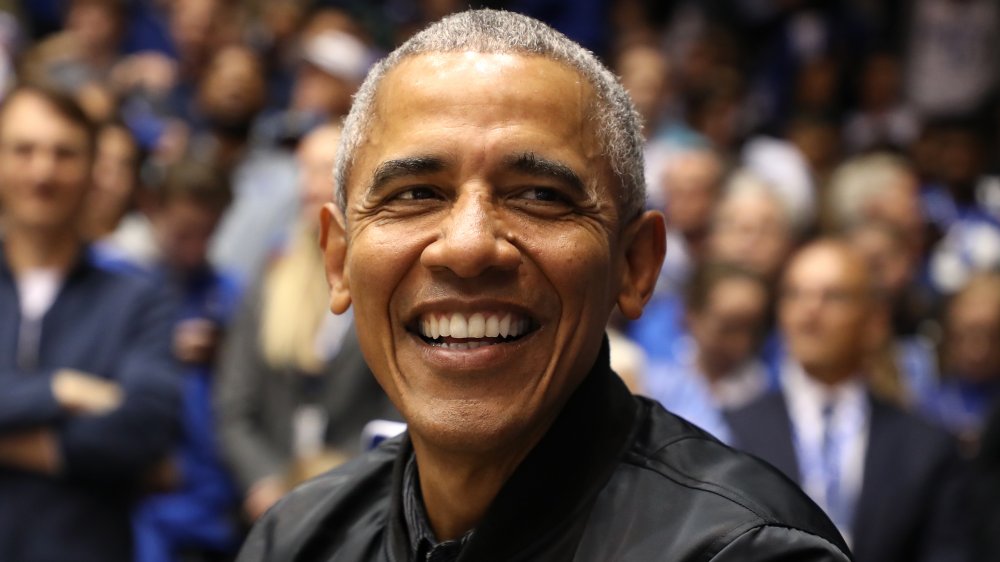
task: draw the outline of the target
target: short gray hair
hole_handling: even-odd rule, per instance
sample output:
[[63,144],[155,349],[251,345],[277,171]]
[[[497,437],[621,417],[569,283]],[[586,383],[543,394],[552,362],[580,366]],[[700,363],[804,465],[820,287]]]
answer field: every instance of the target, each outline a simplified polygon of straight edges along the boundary
[[517,13],[493,10],[472,10],[451,15],[430,26],[410,39],[374,66],[357,92],[351,109],[345,121],[334,172],[337,202],[342,210],[346,209],[346,184],[358,150],[369,131],[374,113],[375,99],[380,83],[388,73],[406,59],[422,54],[470,51],[491,54],[520,54],[541,56],[566,65],[578,71],[594,90],[595,101],[592,114],[603,153],[620,184],[619,199],[624,215],[630,219],[640,214],[645,204],[645,180],[643,170],[643,142],[640,118],[629,96],[618,80],[591,52],[539,21]]

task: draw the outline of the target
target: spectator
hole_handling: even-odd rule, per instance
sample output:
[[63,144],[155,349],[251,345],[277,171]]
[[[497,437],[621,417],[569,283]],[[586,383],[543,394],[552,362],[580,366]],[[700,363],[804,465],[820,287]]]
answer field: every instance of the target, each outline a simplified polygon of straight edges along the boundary
[[828,514],[847,539],[858,562],[898,560],[967,560],[966,513],[963,508],[962,471],[955,443],[944,431],[871,396],[864,383],[864,361],[868,354],[876,304],[865,260],[841,242],[821,240],[804,247],[791,260],[783,278],[779,308],[779,325],[789,344],[790,356],[781,373],[780,389],[731,414],[729,420],[737,445],[769,461],[798,483]]
[[844,127],[843,140],[847,152],[854,154],[874,150],[903,150],[915,140],[919,130],[916,114],[902,101],[901,75],[900,60],[889,52],[876,52],[869,55],[864,63],[860,79],[858,108],[848,116]]
[[0,197],[5,218],[0,264],[0,373],[4,387],[0,401],[0,558],[27,562],[47,560],[128,561],[133,553],[128,510],[154,465],[163,459],[174,440],[177,414],[175,369],[170,354],[171,301],[147,281],[99,267],[82,239],[79,225],[90,183],[94,146],[93,129],[82,110],[71,99],[42,87],[21,86],[8,95],[0,111]]
[[962,289],[951,298],[945,310],[944,323],[944,338],[941,349],[942,375],[939,389],[931,395],[930,403],[923,405],[933,418],[939,421],[957,435],[971,452],[977,449],[980,434],[992,406],[1000,400],[1000,336],[1000,273],[981,273],[971,278]]
[[737,173],[729,179],[724,194],[715,211],[708,242],[708,255],[710,259],[742,265],[760,275],[770,282],[774,282],[796,242],[797,234],[793,218],[785,204],[767,184],[748,173]]
[[698,270],[687,286],[685,304],[685,321],[690,343],[685,357],[673,362],[664,362],[651,366],[647,372],[647,395],[657,400],[667,409],[702,427],[723,441],[731,441],[730,431],[722,415],[723,411],[736,409],[754,400],[768,388],[769,382],[765,366],[754,356],[765,335],[770,302],[768,287],[761,277],[743,268],[722,264],[707,264]]
[[835,170],[828,187],[823,205],[823,225],[825,230],[832,233],[845,231],[860,223],[873,220],[887,223],[900,233],[906,241],[906,254],[915,267],[923,268],[923,257],[927,249],[925,218],[920,199],[918,179],[912,166],[903,158],[886,153],[876,153],[855,157],[843,163]]
[[710,148],[679,148],[666,161],[661,174],[661,182],[667,228],[667,244],[671,249],[663,267],[658,285],[658,291],[678,291],[683,288],[692,269],[703,259],[713,211],[719,198],[724,177],[723,165],[718,154]]
[[151,273],[154,278],[180,295],[182,304],[177,311],[173,342],[174,355],[183,366],[183,438],[173,458],[172,490],[146,498],[135,511],[136,562],[159,562],[178,561],[191,554],[233,555],[238,544],[237,529],[231,516],[238,504],[235,488],[221,460],[218,448],[211,400],[218,344],[232,317],[240,296],[237,282],[212,267],[207,260],[208,241],[232,195],[226,174],[218,169],[192,161],[183,161],[168,168],[158,189],[151,222],[160,253]]
[[[776,278],[795,242],[795,237],[789,212],[769,186],[748,173],[738,172],[731,176],[713,213],[704,259],[739,265],[762,277],[770,284]],[[683,301],[675,294],[652,300],[647,306],[642,317],[630,325],[628,333],[646,352],[651,361],[681,361],[685,355],[685,331]]]
[[291,154],[285,149],[256,146],[251,143],[251,131],[257,115],[264,105],[265,86],[263,70],[252,51],[243,46],[230,46],[219,51],[212,59],[199,91],[199,108],[207,128],[193,143],[191,152],[203,158],[210,155],[230,173],[234,191],[234,203],[228,210],[212,242],[210,253],[212,263],[248,281],[260,270],[270,248],[294,220],[297,205],[295,185],[295,165]]
[[397,417],[381,389],[371,377],[358,346],[350,317],[332,316],[324,306],[328,294],[318,242],[319,208],[331,197],[330,175],[340,134],[339,126],[327,125],[305,137],[297,153],[300,171],[301,204],[299,219],[285,248],[266,265],[260,280],[244,304],[224,351],[217,397],[223,451],[242,491],[244,512],[251,521],[259,517],[300,479],[340,463],[359,449],[361,427],[373,418]]
[[869,384],[873,393],[888,401],[907,408],[915,407],[937,391],[938,368],[934,350],[934,342],[928,334],[933,333],[930,316],[933,304],[917,286],[917,269],[912,260],[904,234],[891,223],[874,220],[857,224],[846,233],[845,241],[861,255],[867,263],[880,304],[873,323],[876,328],[871,337],[872,354],[867,366]]
[[139,169],[141,157],[137,143],[129,130],[121,122],[105,124],[98,129],[96,152],[93,170],[92,189],[88,192],[86,204],[82,220],[82,227],[85,238],[91,241],[100,241],[113,235],[128,212],[132,210],[139,180]]

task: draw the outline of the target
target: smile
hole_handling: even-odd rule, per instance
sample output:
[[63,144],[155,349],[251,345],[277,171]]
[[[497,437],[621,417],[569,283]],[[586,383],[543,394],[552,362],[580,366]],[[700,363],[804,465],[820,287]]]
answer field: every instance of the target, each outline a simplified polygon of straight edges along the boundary
[[433,346],[459,350],[470,349],[516,341],[538,328],[529,317],[514,313],[479,312],[470,314],[455,313],[428,313],[421,316],[416,323],[417,333],[425,343]]

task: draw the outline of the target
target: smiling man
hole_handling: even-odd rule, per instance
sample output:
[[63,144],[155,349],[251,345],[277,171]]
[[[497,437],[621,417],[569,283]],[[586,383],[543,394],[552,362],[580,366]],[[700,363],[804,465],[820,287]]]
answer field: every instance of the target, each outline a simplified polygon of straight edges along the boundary
[[638,317],[655,284],[664,253],[664,228],[661,214],[644,210],[641,140],[635,109],[617,81],[591,54],[536,20],[505,12],[471,11],[448,17],[414,37],[374,68],[362,87],[346,123],[336,170],[338,202],[323,209],[323,241],[334,313],[353,307],[361,348],[376,377],[410,425],[407,433],[356,461],[299,488],[268,513],[252,532],[239,560],[478,560],[718,560],[848,560],[847,550],[833,526],[799,490],[762,463],[736,453],[654,403],[631,396],[609,366],[604,327],[614,306],[631,318]]

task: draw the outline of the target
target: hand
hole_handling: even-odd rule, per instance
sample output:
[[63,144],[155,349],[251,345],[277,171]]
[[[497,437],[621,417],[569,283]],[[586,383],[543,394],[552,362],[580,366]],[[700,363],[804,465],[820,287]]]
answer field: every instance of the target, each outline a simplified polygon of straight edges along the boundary
[[256,482],[249,490],[244,501],[244,511],[251,522],[255,521],[288,492],[288,490],[281,479],[277,477],[267,477]]
[[62,369],[57,371],[52,380],[52,391],[56,399],[63,408],[74,414],[97,415],[109,412],[119,407],[124,396],[119,385],[111,381],[86,373],[71,369]]
[[182,362],[192,364],[205,364],[213,361],[219,337],[219,331],[217,325],[212,321],[200,318],[181,321],[174,330],[174,354]]
[[178,83],[178,64],[165,55],[154,52],[143,52],[126,57],[115,65],[111,72],[110,81],[120,93],[135,89],[142,89],[156,96],[164,96]]

